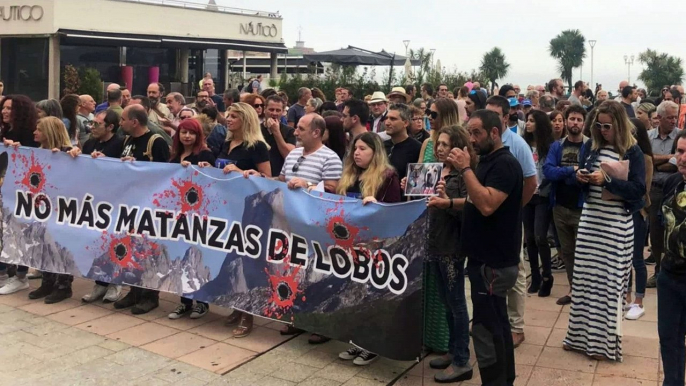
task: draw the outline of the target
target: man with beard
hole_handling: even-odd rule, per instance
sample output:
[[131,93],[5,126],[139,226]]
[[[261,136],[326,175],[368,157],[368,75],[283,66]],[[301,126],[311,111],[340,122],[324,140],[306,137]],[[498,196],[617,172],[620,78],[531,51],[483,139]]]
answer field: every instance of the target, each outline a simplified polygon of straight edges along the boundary
[[200,114],[203,108],[208,105],[208,103],[210,99],[209,94],[206,90],[201,90],[197,92],[195,102],[189,105],[188,107],[192,109],[197,113],[195,114]]
[[[501,118],[502,135],[501,140],[504,146],[509,150],[519,163],[523,172],[524,179],[521,205],[525,206],[531,199],[537,187],[537,171],[533,159],[531,148],[522,137],[507,128],[510,110],[510,102],[502,96],[493,96],[486,101],[486,109],[496,112]],[[521,253],[518,279],[514,287],[508,291],[508,310],[515,349],[525,340],[524,329],[524,319],[526,292],[526,276],[523,255]],[[522,238],[522,225],[521,218],[517,229],[518,237]]]
[[159,101],[163,98],[165,91],[164,86],[160,83],[151,83],[147,89],[147,96],[150,102],[150,109],[148,115],[149,121],[154,123],[158,126],[161,126],[160,118],[165,118],[172,121],[173,117],[167,106]]
[[582,135],[586,113],[582,106],[573,104],[564,112],[568,135],[551,145],[543,168],[543,172],[546,179],[552,182],[550,196],[553,209],[553,218],[561,246],[561,256],[564,262],[570,290],[568,294],[556,300],[558,305],[571,304],[571,288],[573,276],[573,268],[576,243],[576,236],[584,200],[583,194],[575,178],[579,163],[578,158],[581,147],[589,138]]
[[266,100],[265,115],[265,119],[261,126],[262,135],[270,147],[269,154],[271,170],[282,170],[285,159],[291,151],[295,148],[296,140],[294,133],[295,129],[286,125],[281,122],[281,118],[283,114],[284,102],[278,95],[272,95]]
[[477,170],[470,169],[470,156],[467,149],[453,148],[447,160],[462,174],[468,195],[463,208],[463,223],[470,225],[463,228],[461,238],[463,250],[468,259],[467,270],[471,285],[471,298],[473,305],[472,334],[482,385],[512,385],[516,377],[513,344],[506,302],[507,291],[513,287],[518,278],[521,244],[521,225],[523,181],[522,167],[502,141],[503,130],[501,117],[493,111],[477,110],[472,115],[467,126],[471,142],[480,159]]

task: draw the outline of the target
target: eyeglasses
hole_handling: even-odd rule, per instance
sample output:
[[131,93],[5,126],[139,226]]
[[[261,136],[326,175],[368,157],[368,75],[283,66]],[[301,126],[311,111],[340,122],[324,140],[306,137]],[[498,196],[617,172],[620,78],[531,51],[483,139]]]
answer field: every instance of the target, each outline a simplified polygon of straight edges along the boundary
[[438,116],[438,112],[432,111],[430,109],[426,109],[425,114],[435,120]]
[[596,122],[595,125],[596,129],[602,130],[605,131],[612,129],[612,124],[610,123],[604,123]]
[[257,108],[263,108],[264,106],[264,104],[256,104],[252,106],[256,109]]
[[412,121],[421,121],[425,118],[421,117],[414,117],[413,116]]
[[299,170],[300,164],[306,159],[304,158],[306,157],[302,156],[298,158],[292,169],[292,172],[295,173]]

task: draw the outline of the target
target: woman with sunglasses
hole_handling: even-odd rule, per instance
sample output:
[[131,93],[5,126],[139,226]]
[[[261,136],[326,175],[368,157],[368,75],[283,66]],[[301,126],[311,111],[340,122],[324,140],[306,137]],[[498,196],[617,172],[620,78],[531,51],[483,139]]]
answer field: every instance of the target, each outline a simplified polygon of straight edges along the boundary
[[[573,275],[572,298],[567,334],[563,344],[563,349],[579,351],[598,360],[622,361],[621,327],[625,297],[634,249],[634,227],[632,215],[645,206],[646,176],[644,155],[632,134],[633,127],[623,106],[615,101],[605,101],[597,108],[591,131],[591,139],[581,147],[579,158],[579,168],[576,173],[576,180],[583,187],[585,198],[578,229]],[[628,178],[617,177],[628,171]]]
[[250,94],[245,97],[243,102],[248,104],[253,107],[253,108],[257,114],[259,123],[262,124],[264,121],[265,109],[266,105],[266,101],[261,95],[255,94]]
[[[172,152],[170,163],[180,163],[183,167],[187,167],[191,165],[197,165],[201,167],[206,167],[213,166],[215,162],[215,158],[206,144],[202,127],[199,121],[195,119],[182,119],[173,138]],[[209,312],[209,304],[197,300],[194,308],[193,304],[193,300],[185,297],[181,297],[181,304],[173,311],[168,316],[169,319],[178,319],[189,313],[191,319],[197,319],[205,315]],[[179,114],[180,117],[183,110]]]
[[[528,114],[523,137],[531,148],[537,171],[537,187],[530,201],[524,206],[522,214],[525,236],[527,253],[531,270],[531,282],[527,292],[531,294],[537,293],[539,297],[546,297],[550,295],[554,280],[551,269],[551,250],[547,237],[552,217],[552,212],[548,198],[551,188],[550,181],[543,177],[543,168],[550,146],[554,142],[552,126],[547,114],[539,110],[533,110]],[[541,267],[539,267],[539,258],[540,257]]]
[[[225,142],[215,164],[223,169],[224,173],[240,172],[254,170],[269,179],[272,175],[269,156],[269,147],[262,134],[256,111],[247,103],[239,102],[231,105],[227,112],[227,122],[228,130]],[[253,329],[253,315],[236,310],[228,316],[225,325],[230,326],[237,325],[233,332],[235,338],[247,337]]]
[[429,109],[426,110],[426,115],[428,116],[431,128],[436,128],[430,131],[430,138],[426,139],[423,143],[418,162],[423,163],[436,162],[434,151],[434,145],[438,136],[439,129],[446,126],[461,125],[457,106],[454,101],[447,98],[439,98],[432,103]]

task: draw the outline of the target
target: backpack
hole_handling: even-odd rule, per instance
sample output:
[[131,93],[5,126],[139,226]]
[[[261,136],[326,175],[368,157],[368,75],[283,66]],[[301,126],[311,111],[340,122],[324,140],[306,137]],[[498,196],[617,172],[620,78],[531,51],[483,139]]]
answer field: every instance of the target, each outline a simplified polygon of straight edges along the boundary
[[[157,134],[153,134],[149,139],[147,145],[146,150],[147,151],[143,153],[143,155],[148,157],[151,162],[153,161],[152,150],[155,140],[159,138],[163,138],[161,135]],[[124,147],[125,148],[131,136],[127,135],[124,140],[123,148]]]
[[249,79],[248,82],[247,86],[245,88],[245,92],[248,93],[253,93],[254,90],[253,89],[252,82],[253,84],[253,79]]

